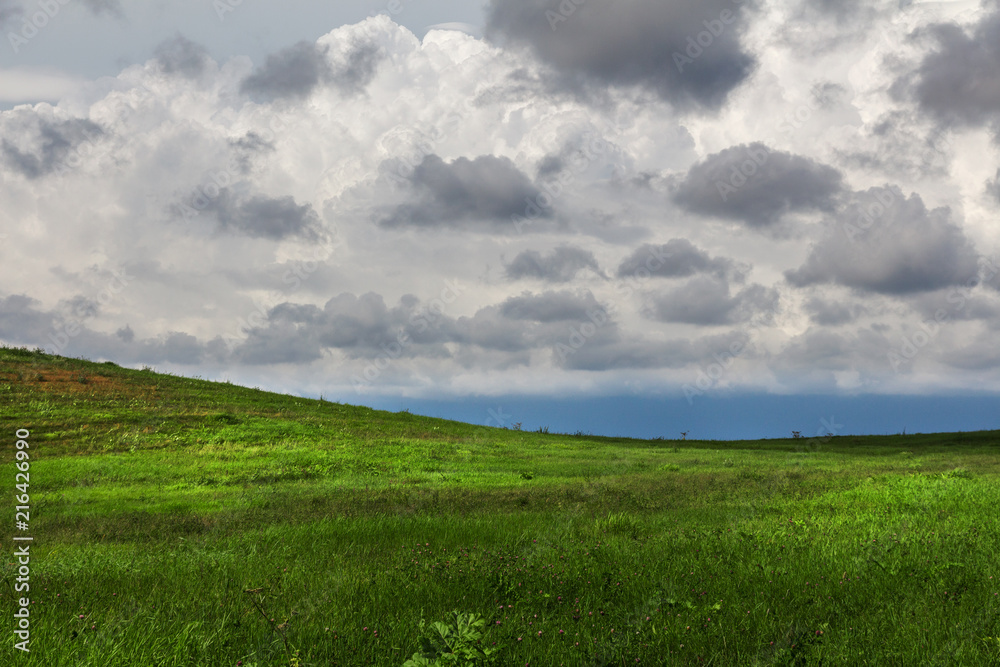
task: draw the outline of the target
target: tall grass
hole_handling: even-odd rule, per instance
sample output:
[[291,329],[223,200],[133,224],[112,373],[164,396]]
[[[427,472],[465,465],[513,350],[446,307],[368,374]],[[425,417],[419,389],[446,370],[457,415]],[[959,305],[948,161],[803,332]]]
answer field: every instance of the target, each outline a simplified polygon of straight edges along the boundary
[[[32,430],[32,653],[15,652],[12,639],[0,647],[0,665],[402,665],[420,646],[420,622],[447,621],[452,611],[479,614],[486,622],[481,641],[502,665],[1000,665],[1000,549],[997,432],[909,436],[744,442],[652,441],[507,431],[304,399],[17,350],[0,349],[0,395],[3,431]],[[3,558],[2,617],[12,619],[16,565]]]

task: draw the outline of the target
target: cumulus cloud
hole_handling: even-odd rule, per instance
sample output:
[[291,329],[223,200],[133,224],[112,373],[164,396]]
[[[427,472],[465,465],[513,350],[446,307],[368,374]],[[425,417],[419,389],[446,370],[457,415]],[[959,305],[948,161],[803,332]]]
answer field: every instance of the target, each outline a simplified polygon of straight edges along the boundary
[[555,283],[571,282],[581,271],[589,270],[598,275],[603,275],[593,252],[570,246],[562,246],[545,255],[533,250],[527,250],[520,253],[505,267],[505,275],[512,280],[533,278]]
[[301,98],[307,97],[321,84],[333,85],[346,93],[357,93],[363,90],[375,76],[380,58],[380,50],[376,44],[360,42],[349,48],[339,62],[332,61],[330,54],[330,45],[303,41],[268,56],[264,64],[242,82],[241,91],[253,97],[262,99]]
[[84,321],[94,313],[87,308],[82,314],[74,312],[67,316],[44,309],[39,301],[24,295],[0,296],[0,339],[36,345],[68,355],[83,354],[90,358],[114,358],[126,363],[141,361],[148,363],[168,362],[184,365],[198,364],[205,358],[206,347],[188,334],[173,331],[143,340],[136,340],[129,327],[125,327],[116,334],[106,334],[88,327]]
[[630,277],[646,275],[674,278],[679,277],[688,277],[701,273],[711,274],[720,278],[729,277],[738,281],[742,280],[749,267],[736,265],[733,260],[721,257],[712,257],[686,239],[673,239],[662,245],[644,244],[638,248],[619,265],[617,272],[618,277]]
[[650,317],[665,322],[693,324],[703,326],[715,326],[736,324],[749,321],[755,317],[763,321],[772,319],[779,305],[779,295],[775,289],[756,284],[748,286],[734,295],[728,281],[717,277],[697,276],[680,286],[654,294],[649,309]]
[[485,155],[470,159],[462,157],[448,162],[434,154],[424,157],[408,179],[415,196],[416,201],[399,205],[378,222],[385,227],[495,227],[503,225],[512,227],[512,218],[525,215],[526,209],[533,206],[540,218],[552,217],[551,209],[538,207],[539,189],[507,158]]
[[853,195],[851,202],[829,220],[825,237],[814,245],[804,264],[799,268],[785,272],[786,280],[798,287],[829,283],[885,294],[904,294],[932,290],[965,283],[977,275],[977,253],[948,208],[927,209],[919,195],[913,194],[907,199],[898,187],[871,190]]
[[[87,85],[65,101],[0,111],[0,278],[0,341],[51,347],[77,322],[60,352],[138,364],[168,364],[303,392],[350,395],[352,374],[372,380],[374,392],[574,390],[599,392],[610,387],[672,392],[752,325],[760,342],[734,365],[722,384],[735,387],[858,386],[888,370],[877,388],[896,387],[885,354],[911,326],[945,308],[951,317],[920,362],[922,388],[997,381],[986,334],[1000,330],[1000,273],[971,288],[977,267],[972,242],[995,243],[990,221],[1000,199],[994,165],[969,148],[982,132],[921,123],[924,107],[895,102],[884,89],[911,62],[896,51],[925,49],[926,43],[887,44],[903,25],[881,34],[878,48],[850,34],[857,19],[825,2],[813,6],[823,31],[843,37],[825,55],[865,65],[848,75],[808,49],[768,51],[768,76],[746,78],[740,57],[753,58],[743,31],[753,19],[753,44],[774,43],[795,9],[764,4],[678,72],[673,57],[730,3],[584,2],[552,31],[544,13],[560,4],[500,1],[491,4],[493,44],[456,31],[430,30],[422,40],[382,15],[253,62],[243,56],[218,62],[180,34],[159,46],[151,60]],[[460,298],[446,302],[432,299],[452,279],[465,284]],[[990,122],[974,102],[964,124]],[[927,21],[916,11],[904,13],[908,28]],[[128,273],[109,290],[111,267]],[[901,188],[863,189],[884,182],[906,184]],[[736,64],[728,78],[712,67]],[[524,22],[539,16],[541,32]],[[534,216],[531,227],[511,222]]]
[[587,320],[588,314],[602,308],[589,291],[578,294],[568,291],[553,292],[549,291],[538,295],[527,293],[507,299],[500,307],[499,312],[504,317],[515,320],[527,320],[539,322],[548,322],[570,320]]
[[582,91],[598,87],[641,86],[679,108],[719,109],[733,90],[746,80],[755,68],[756,58],[743,43],[743,33],[753,13],[750,3],[739,5],[727,0],[684,0],[666,3],[659,0],[591,0],[585,3],[554,3],[547,0],[492,0],[488,8],[486,34],[496,42],[527,47],[540,61],[557,71],[560,86]]
[[244,197],[234,194],[230,188],[222,188],[218,196],[210,200],[203,210],[216,216],[221,231],[235,232],[254,238],[264,238],[278,240],[294,236],[315,240],[319,238],[321,223],[319,217],[310,204],[299,205],[289,196],[275,198],[259,195]]
[[923,111],[941,122],[951,125],[981,125],[1000,121],[1000,73],[996,65],[1000,58],[1000,6],[988,13],[969,31],[954,23],[937,23],[926,28],[926,32],[934,41],[936,48],[925,56],[915,71],[909,72],[897,80],[894,90],[898,96],[910,95]]
[[326,59],[327,49],[319,46],[315,43],[303,41],[281,51],[268,56],[264,65],[259,68],[242,82],[241,91],[252,96],[259,96],[263,98],[300,98],[308,96],[330,73],[330,66]]
[[674,201],[683,208],[696,213],[720,218],[741,221],[754,228],[764,228],[775,225],[786,214],[799,211],[830,210],[835,202],[835,197],[842,188],[842,176],[837,170],[808,158],[771,149],[760,142],[731,147],[710,156],[692,167],[674,193]]
[[768,364],[777,375],[785,377],[794,376],[796,384],[803,385],[814,384],[829,389],[838,388],[837,374],[852,373],[859,379],[866,379],[887,371],[889,367],[887,352],[891,347],[891,343],[882,333],[869,329],[860,329],[854,332],[842,332],[819,328],[810,328],[801,334],[793,337]]
[[51,174],[64,166],[72,150],[85,141],[97,141],[106,133],[99,125],[87,119],[81,118],[60,119],[26,110],[19,109],[6,113],[0,128],[0,154],[8,168],[30,179],[36,179]]
[[805,310],[814,324],[822,326],[837,326],[852,323],[867,312],[863,305],[825,299],[820,297],[811,297],[804,304]]

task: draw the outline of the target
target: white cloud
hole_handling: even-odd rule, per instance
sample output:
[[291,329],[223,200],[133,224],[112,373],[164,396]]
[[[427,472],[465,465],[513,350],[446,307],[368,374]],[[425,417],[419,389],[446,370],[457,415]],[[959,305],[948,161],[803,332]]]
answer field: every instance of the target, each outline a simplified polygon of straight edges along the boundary
[[[913,13],[879,14],[886,27],[860,39],[833,40],[826,51],[813,53],[779,37],[793,16],[770,8],[755,18],[738,44],[761,62],[717,110],[679,111],[655,94],[644,100],[610,86],[597,102],[554,87],[530,52],[505,49],[477,38],[467,26],[435,26],[422,40],[384,15],[344,27],[266,59],[213,60],[211,46],[176,37],[152,60],[82,85],[52,73],[52,98],[64,101],[0,112],[0,225],[7,236],[0,248],[0,340],[52,347],[75,321],[81,330],[61,351],[199,368],[245,378],[351,391],[351,375],[373,374],[368,391],[420,393],[663,389],[690,383],[752,326],[753,350],[743,351],[714,386],[775,389],[813,387],[876,388],[1000,382],[993,355],[980,367],[952,334],[937,335],[902,376],[886,361],[933,303],[870,279],[887,262],[902,276],[910,259],[959,256],[966,265],[990,250],[988,179],[996,173],[958,137],[931,170],[921,152],[933,131],[911,103],[893,100],[885,88],[899,74],[878,64],[920,17]],[[961,253],[895,252],[891,234],[860,250],[865,271],[851,270],[849,243],[823,237],[857,212],[856,194],[887,183],[927,204],[961,242]],[[770,197],[782,234],[741,222],[745,210],[713,199],[721,178],[748,197]],[[979,286],[953,322],[979,342],[997,325],[990,287]],[[738,147],[763,142],[784,160],[781,175],[748,166],[747,187],[731,181]],[[820,204],[790,205],[778,188],[800,176],[804,166],[824,176]],[[643,271],[646,250],[684,250],[693,268]],[[306,62],[314,74],[291,89],[273,85],[284,67]],[[926,290],[948,287],[967,274],[942,265],[929,273],[956,278],[927,282]],[[364,321],[372,333],[365,341],[344,344],[349,323]],[[423,312],[437,338],[423,341],[411,316]],[[898,220],[899,249],[915,248],[911,230]],[[697,205],[676,203],[698,177]],[[392,350],[400,332],[420,342]],[[546,319],[535,312],[549,308],[573,315]],[[847,30],[833,17],[822,30]]]

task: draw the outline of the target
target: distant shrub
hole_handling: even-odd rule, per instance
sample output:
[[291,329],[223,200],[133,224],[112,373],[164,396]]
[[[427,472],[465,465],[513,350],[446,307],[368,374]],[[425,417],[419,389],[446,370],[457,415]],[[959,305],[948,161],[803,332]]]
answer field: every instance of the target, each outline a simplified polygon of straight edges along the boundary
[[677,464],[673,463],[668,463],[670,464],[665,464],[658,466],[656,470],[661,471],[668,471],[673,472],[680,471],[681,467]]

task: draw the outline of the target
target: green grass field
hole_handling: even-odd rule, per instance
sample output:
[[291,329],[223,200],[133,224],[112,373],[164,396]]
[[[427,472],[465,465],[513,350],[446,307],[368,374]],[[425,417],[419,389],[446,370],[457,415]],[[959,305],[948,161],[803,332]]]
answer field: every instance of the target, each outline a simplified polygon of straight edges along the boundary
[[[449,621],[454,610],[483,619],[478,644],[496,665],[1000,665],[1000,432],[727,442],[640,440],[511,431],[274,394],[252,389],[4,348],[0,350],[0,397],[6,506],[1,665],[76,666],[401,665],[418,651],[431,623]],[[31,534],[29,654],[14,648],[17,569],[14,534]],[[30,430],[30,529],[14,530],[16,430]]]

